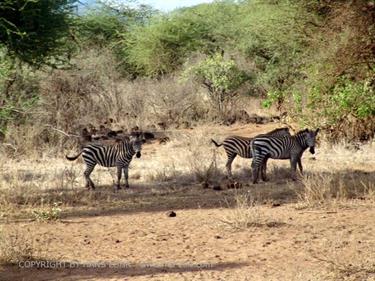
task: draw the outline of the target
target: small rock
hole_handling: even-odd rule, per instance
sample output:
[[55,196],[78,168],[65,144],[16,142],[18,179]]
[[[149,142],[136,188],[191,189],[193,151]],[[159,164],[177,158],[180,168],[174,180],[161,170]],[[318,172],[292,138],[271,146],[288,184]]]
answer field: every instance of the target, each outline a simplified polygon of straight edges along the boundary
[[167,216],[170,217],[176,217],[177,214],[173,211],[169,211],[171,212],[167,212]]
[[121,241],[117,239],[115,242],[118,243],[122,242]]

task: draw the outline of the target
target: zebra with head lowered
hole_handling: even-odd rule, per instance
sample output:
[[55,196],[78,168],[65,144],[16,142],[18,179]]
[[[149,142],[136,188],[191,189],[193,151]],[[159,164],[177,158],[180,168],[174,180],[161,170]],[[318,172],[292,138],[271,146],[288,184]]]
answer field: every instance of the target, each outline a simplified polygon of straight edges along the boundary
[[251,146],[253,157],[252,165],[253,175],[253,184],[257,183],[261,166],[261,176],[264,181],[266,181],[266,170],[263,168],[268,158],[277,159],[290,159],[292,174],[292,178],[295,179],[297,163],[302,174],[303,170],[301,159],[303,153],[309,146],[311,154],[315,154],[315,149],[316,137],[320,129],[314,131],[306,129],[299,132],[293,136],[263,136],[255,137],[252,141]]
[[[252,158],[251,144],[252,138],[243,137],[239,136],[229,136],[219,145],[215,140],[211,139],[212,142],[218,147],[223,146],[227,155],[227,161],[226,166],[227,172],[229,177],[232,177],[232,170],[231,166],[233,161],[237,155],[243,158]],[[264,136],[290,136],[289,128],[279,128],[271,131],[265,134],[259,135],[255,137]]]
[[129,138],[120,139],[116,144],[110,145],[106,145],[95,143],[89,144],[83,147],[81,151],[78,155],[72,157],[66,156],[67,159],[71,161],[75,160],[82,154],[86,167],[84,174],[86,181],[86,187],[89,188],[95,189],[94,184],[90,178],[90,175],[97,164],[106,167],[117,167],[117,182],[116,187],[120,190],[120,183],[122,172],[123,170],[126,184],[125,187],[129,188],[128,179],[128,167],[134,155],[139,159],[141,156],[142,145],[145,141],[143,134],[137,132],[131,134]]

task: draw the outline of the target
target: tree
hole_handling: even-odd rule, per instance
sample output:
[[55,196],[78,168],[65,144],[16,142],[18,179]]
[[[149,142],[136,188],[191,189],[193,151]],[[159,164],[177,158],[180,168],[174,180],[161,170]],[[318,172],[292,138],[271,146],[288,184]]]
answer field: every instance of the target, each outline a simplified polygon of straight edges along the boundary
[[76,0],[2,0],[0,3],[0,44],[5,46],[8,54],[13,57],[34,66],[39,66],[45,64],[53,64],[64,59],[64,55],[71,49],[71,44],[65,44],[66,40],[70,38],[70,28],[71,18]]

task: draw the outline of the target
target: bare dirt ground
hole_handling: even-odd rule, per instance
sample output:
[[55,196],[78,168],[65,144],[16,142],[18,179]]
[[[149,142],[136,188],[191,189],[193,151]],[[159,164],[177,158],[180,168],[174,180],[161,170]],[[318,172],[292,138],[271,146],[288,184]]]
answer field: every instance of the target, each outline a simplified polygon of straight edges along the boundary
[[[224,136],[234,134],[250,136],[272,130],[275,124],[257,126],[212,127],[177,132],[166,145],[146,145],[141,159],[134,161],[130,174],[131,189],[112,192],[113,173],[103,168],[96,168],[92,176],[99,188],[93,192],[84,191],[82,176],[83,166],[81,162],[72,164],[62,159],[43,161],[30,160],[12,161],[2,164],[1,199],[1,227],[15,236],[21,231],[35,250],[34,260],[48,260],[50,269],[31,267],[29,261],[0,266],[0,280],[375,280],[375,196],[369,190],[374,188],[375,176],[375,153],[373,144],[358,148],[320,144],[314,156],[305,153],[303,162],[307,175],[303,181],[294,182],[288,179],[288,163],[284,161],[271,161],[269,169],[271,181],[253,186],[250,182],[250,160],[235,159],[234,175],[241,184],[241,189],[227,189],[224,177],[225,154],[222,149],[212,148],[208,141],[211,136],[220,141]],[[315,205],[303,196],[305,188],[317,186],[322,189],[326,186],[337,189],[336,195]],[[56,201],[61,211],[58,221],[37,221],[32,211],[48,209]],[[355,196],[364,185],[368,190],[367,196]],[[204,189],[199,181],[206,177],[210,188]],[[245,205],[238,204],[238,198],[249,199]],[[213,162],[219,172],[209,172]],[[166,214],[172,210],[176,212],[175,218]],[[212,190],[213,186],[221,186],[222,190]]]

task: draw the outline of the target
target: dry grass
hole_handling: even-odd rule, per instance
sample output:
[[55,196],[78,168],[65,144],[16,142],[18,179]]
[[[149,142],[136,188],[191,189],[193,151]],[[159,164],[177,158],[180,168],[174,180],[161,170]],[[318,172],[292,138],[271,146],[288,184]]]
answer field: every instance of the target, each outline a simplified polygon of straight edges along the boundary
[[[211,136],[219,141],[227,135],[237,134],[237,127],[205,127],[189,130],[169,131],[170,142],[163,145],[155,144],[145,144],[141,159],[133,159],[129,173],[131,189],[114,193],[112,186],[116,179],[116,169],[110,169],[97,166],[92,174],[92,179],[99,188],[93,192],[85,191],[83,175],[84,165],[81,160],[70,162],[61,158],[49,158],[42,156],[35,159],[10,160],[0,163],[0,209],[3,217],[17,216],[35,218],[33,210],[44,214],[56,205],[62,208],[62,217],[73,208],[114,208],[134,206],[150,194],[169,194],[173,197],[176,192],[185,193],[184,189],[195,187],[201,183],[207,183],[209,187],[217,186],[226,187],[225,153],[224,149],[215,147],[210,141]],[[306,173],[300,182],[291,182],[289,175],[289,162],[272,160],[269,165],[270,182],[255,186],[251,184],[250,159],[236,158],[233,164],[234,177],[242,187],[249,190],[254,198],[260,202],[284,201],[288,202],[296,200],[295,192],[299,203],[297,208],[334,208],[353,199],[359,199],[364,202],[375,203],[374,194],[375,173],[373,174],[375,154],[373,144],[364,145],[355,150],[346,144],[329,145],[324,142],[317,149],[317,154],[313,156],[305,152],[303,163]],[[252,129],[246,129],[245,135],[258,134]],[[235,195],[231,190],[224,193]]]
[[326,253],[319,252],[313,249],[310,250],[313,258],[322,263],[323,266],[326,267],[327,274],[325,276],[326,280],[345,280],[349,281],[360,280],[375,280],[375,254],[371,249],[375,246],[374,241],[370,240],[366,241],[346,241],[335,240],[333,241],[326,241]]
[[18,226],[12,225],[5,225],[0,230],[0,264],[17,264],[22,261],[39,259],[45,254],[44,252],[48,245],[44,245],[45,248],[41,247],[36,239],[26,230]]
[[137,166],[144,171],[143,178],[148,181],[154,181],[158,183],[168,182],[180,185],[190,185],[196,183],[208,183],[212,184],[218,182],[222,177],[222,173],[218,167],[217,160],[218,156],[218,152],[210,142],[210,137],[207,133],[208,127],[202,127],[198,129],[195,129],[189,133],[176,134],[167,144],[159,146],[156,153],[149,156],[143,161],[137,163]]
[[[257,227],[277,227],[286,224],[280,220],[273,218],[268,216],[264,209],[260,207],[259,203],[254,200],[249,193],[241,193],[237,193],[234,197],[234,207],[230,209],[230,212],[227,212],[220,220],[221,224],[232,230],[243,230],[248,228]],[[231,204],[226,203],[230,206]]]
[[338,172],[311,173],[302,177],[302,190],[298,190],[297,193],[301,206],[299,207],[334,207],[353,199],[365,200],[369,202],[375,202],[374,193],[375,195],[375,175],[372,173],[361,173],[359,170],[348,176]]

